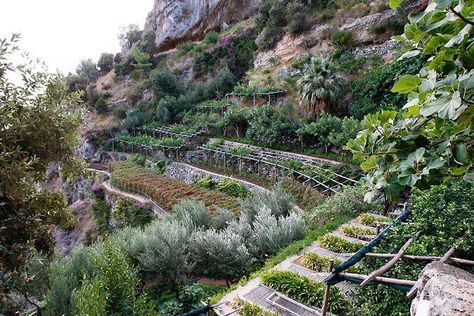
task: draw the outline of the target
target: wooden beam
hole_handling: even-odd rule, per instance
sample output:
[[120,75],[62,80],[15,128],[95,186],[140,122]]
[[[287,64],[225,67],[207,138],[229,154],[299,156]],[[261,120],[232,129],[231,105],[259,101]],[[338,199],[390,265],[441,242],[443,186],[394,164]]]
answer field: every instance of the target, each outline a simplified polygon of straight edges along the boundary
[[[371,282],[386,284],[391,284],[400,285],[411,286],[415,285],[416,281],[399,279],[384,277],[375,277]],[[352,273],[341,272],[341,273],[336,274],[344,278],[345,276],[356,279],[365,280],[367,277],[367,275],[364,275]]]
[[384,274],[392,268],[404,255],[409,246],[411,245],[415,238],[417,238],[420,233],[421,232],[417,232],[414,236],[409,239],[400,249],[398,253],[388,262],[384,265],[378,269],[372,272],[361,284],[361,286],[364,286],[378,276],[380,276]]
[[[402,259],[406,259],[418,261],[438,261],[443,257],[437,256],[428,256],[408,255],[404,255]],[[474,261],[465,259],[459,258],[450,257],[447,261],[449,263],[453,263],[465,265],[474,265]],[[366,256],[369,257],[388,259],[392,258],[396,254],[373,253],[367,253]]]

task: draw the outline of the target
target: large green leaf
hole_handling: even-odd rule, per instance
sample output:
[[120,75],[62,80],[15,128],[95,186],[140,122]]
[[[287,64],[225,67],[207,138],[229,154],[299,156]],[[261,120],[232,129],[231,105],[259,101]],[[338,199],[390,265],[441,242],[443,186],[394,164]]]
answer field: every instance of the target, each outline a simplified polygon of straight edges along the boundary
[[422,81],[420,78],[414,75],[404,75],[399,78],[399,79],[395,84],[391,90],[393,92],[405,94],[415,90],[417,89],[419,85]]
[[401,5],[404,1],[405,0],[390,0],[389,3],[390,8],[393,9],[394,9]]

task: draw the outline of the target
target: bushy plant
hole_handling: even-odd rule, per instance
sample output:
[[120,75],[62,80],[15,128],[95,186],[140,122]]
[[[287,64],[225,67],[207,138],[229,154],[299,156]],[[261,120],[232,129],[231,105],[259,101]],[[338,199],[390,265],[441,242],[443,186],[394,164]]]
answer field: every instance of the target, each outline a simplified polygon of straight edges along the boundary
[[307,12],[308,8],[304,4],[297,1],[291,1],[288,5],[286,18],[288,22],[288,31],[292,34],[299,34],[307,30],[311,27],[310,18]]
[[167,96],[176,98],[182,93],[183,89],[177,79],[173,75],[168,72],[160,70],[155,70],[150,73],[149,79],[154,92],[155,98],[158,100]]
[[[303,255],[301,260],[303,265],[308,268],[315,271],[320,272],[329,272],[328,270],[330,259],[334,260],[333,261],[333,265],[336,266],[343,262],[339,259],[330,257],[317,254],[317,253],[310,252]],[[349,268],[348,267],[347,272],[353,273],[357,273],[359,269],[357,266],[353,266]]]
[[279,315],[277,313],[268,311],[255,304],[254,304],[246,302],[243,305],[241,311],[240,309],[240,314],[243,316],[275,316]]
[[175,218],[182,223],[185,223],[186,227],[193,229],[206,229],[210,227],[212,219],[207,209],[202,201],[185,200],[180,203],[173,206],[172,212],[174,217]]
[[248,243],[251,253],[256,257],[262,259],[277,253],[281,249],[293,241],[303,238],[305,229],[304,219],[299,214],[293,213],[288,216],[278,218],[273,215],[271,210],[267,207],[263,207],[259,211],[255,218],[254,222],[252,223],[253,229],[252,235]]
[[153,210],[152,205],[148,204],[143,204],[139,202],[124,198],[120,198],[117,202],[114,208],[113,217],[116,219],[120,219],[125,220],[126,224],[133,227],[144,226],[151,222],[155,217]]
[[329,198],[326,202],[315,209],[312,213],[308,214],[308,221],[312,226],[316,226],[338,215],[348,215],[355,216],[361,213],[375,211],[382,209],[382,205],[375,201],[371,203],[364,202],[365,189],[361,186],[352,186],[354,187],[349,187]]
[[349,225],[351,226],[342,226],[341,231],[344,235],[355,238],[360,238],[366,235],[375,235],[375,231],[370,229],[356,226]]
[[97,112],[102,114],[107,112],[108,110],[108,108],[106,100],[104,98],[100,97],[97,101],[94,106]]
[[95,196],[96,197],[94,206],[92,211],[97,231],[101,234],[107,234],[110,230],[109,224],[110,220],[110,209],[105,200],[103,191],[98,191]]
[[309,186],[305,185],[298,181],[288,177],[285,177],[281,182],[282,189],[289,193],[293,198],[296,203],[308,211],[313,209],[322,204],[326,198],[322,193],[315,189]]
[[346,50],[352,48],[355,44],[354,34],[353,33],[349,31],[339,30],[335,30],[331,32],[331,42],[338,48]]
[[223,278],[227,281],[232,281],[246,274],[250,269],[253,260],[240,235],[227,231],[220,232],[211,229],[204,231],[195,231],[189,240],[190,258],[194,265],[194,271],[196,274],[212,278]]
[[284,33],[281,28],[271,25],[270,26],[266,26],[260,33],[256,39],[256,41],[255,41],[257,45],[260,50],[266,50],[273,49],[282,37]]
[[197,186],[207,189],[212,189],[215,187],[216,183],[212,177],[205,177],[198,179],[198,181],[196,183]]
[[68,315],[72,314],[73,306],[73,301],[72,296],[74,291],[81,286],[84,280],[92,279],[94,275],[94,270],[92,252],[90,248],[83,248],[79,247],[67,257],[57,259],[51,263],[49,278],[50,289],[46,297],[45,314],[49,316],[62,315]]
[[241,198],[245,198],[249,192],[249,190],[241,183],[240,182],[226,179],[221,179],[218,184],[216,188],[217,190],[225,193],[231,196]]
[[173,221],[156,221],[147,227],[136,242],[140,242],[142,246],[138,249],[142,251],[137,253],[135,258],[139,263],[139,268],[144,271],[158,275],[168,282],[173,290],[177,290],[178,285],[189,271],[190,267],[188,263],[187,243],[190,231],[180,223]]
[[102,73],[105,73],[109,71],[113,68],[114,60],[114,55],[110,53],[102,53],[98,61],[97,65]]
[[213,44],[217,43],[217,42],[219,38],[219,33],[212,31],[205,34],[204,39],[203,41],[208,44]]
[[284,144],[295,139],[296,131],[299,127],[297,122],[287,113],[284,112],[269,105],[264,105],[253,109],[250,111],[248,120],[249,122],[249,127],[247,131],[247,136],[253,139],[271,144]]
[[218,208],[213,218],[212,223],[212,227],[218,231],[225,229],[234,219],[234,214],[229,210],[221,208]]
[[241,201],[242,213],[241,217],[245,219],[251,225],[258,213],[264,208],[268,208],[274,216],[279,217],[284,216],[288,216],[293,208],[291,196],[280,187],[282,186],[276,185],[272,191],[268,191],[259,189],[250,189],[251,194],[245,199]]
[[354,243],[335,235],[327,234],[317,239],[320,246],[331,251],[342,253],[352,253],[357,251],[365,245],[362,243]]
[[384,223],[389,221],[389,218],[385,217],[375,216],[371,214],[365,213],[366,214],[362,214],[357,217],[357,220],[361,223],[368,226],[376,226],[377,223]]
[[[264,284],[279,292],[283,293],[291,298],[296,300],[303,304],[317,307],[322,306],[324,291],[324,285],[306,277],[287,271],[272,271],[262,275],[262,280]],[[348,303],[339,289],[335,287],[331,287],[330,290],[329,311],[338,314],[343,314],[347,311]]]

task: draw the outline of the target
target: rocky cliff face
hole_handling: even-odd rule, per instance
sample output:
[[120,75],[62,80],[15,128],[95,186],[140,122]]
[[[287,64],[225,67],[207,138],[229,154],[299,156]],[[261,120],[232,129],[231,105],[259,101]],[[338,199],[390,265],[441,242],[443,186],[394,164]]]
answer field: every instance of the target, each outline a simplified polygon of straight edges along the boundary
[[148,16],[145,26],[145,30],[151,30],[155,31],[156,37],[155,41],[160,50],[162,50],[172,47],[181,41],[189,39],[197,39],[203,36],[207,31],[225,28],[227,24],[237,21],[245,19],[256,13],[259,4],[262,0],[155,0],[153,9]]

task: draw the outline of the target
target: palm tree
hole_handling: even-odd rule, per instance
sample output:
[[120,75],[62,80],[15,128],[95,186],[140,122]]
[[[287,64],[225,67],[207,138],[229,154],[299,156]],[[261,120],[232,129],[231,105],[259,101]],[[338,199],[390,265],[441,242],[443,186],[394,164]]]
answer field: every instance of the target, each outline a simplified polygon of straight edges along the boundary
[[309,63],[305,65],[302,75],[297,83],[300,95],[307,105],[307,111],[311,119],[319,120],[320,111],[326,110],[326,107],[335,102],[341,95],[343,78],[338,74],[333,65],[331,58],[320,56],[318,57],[313,57]]

